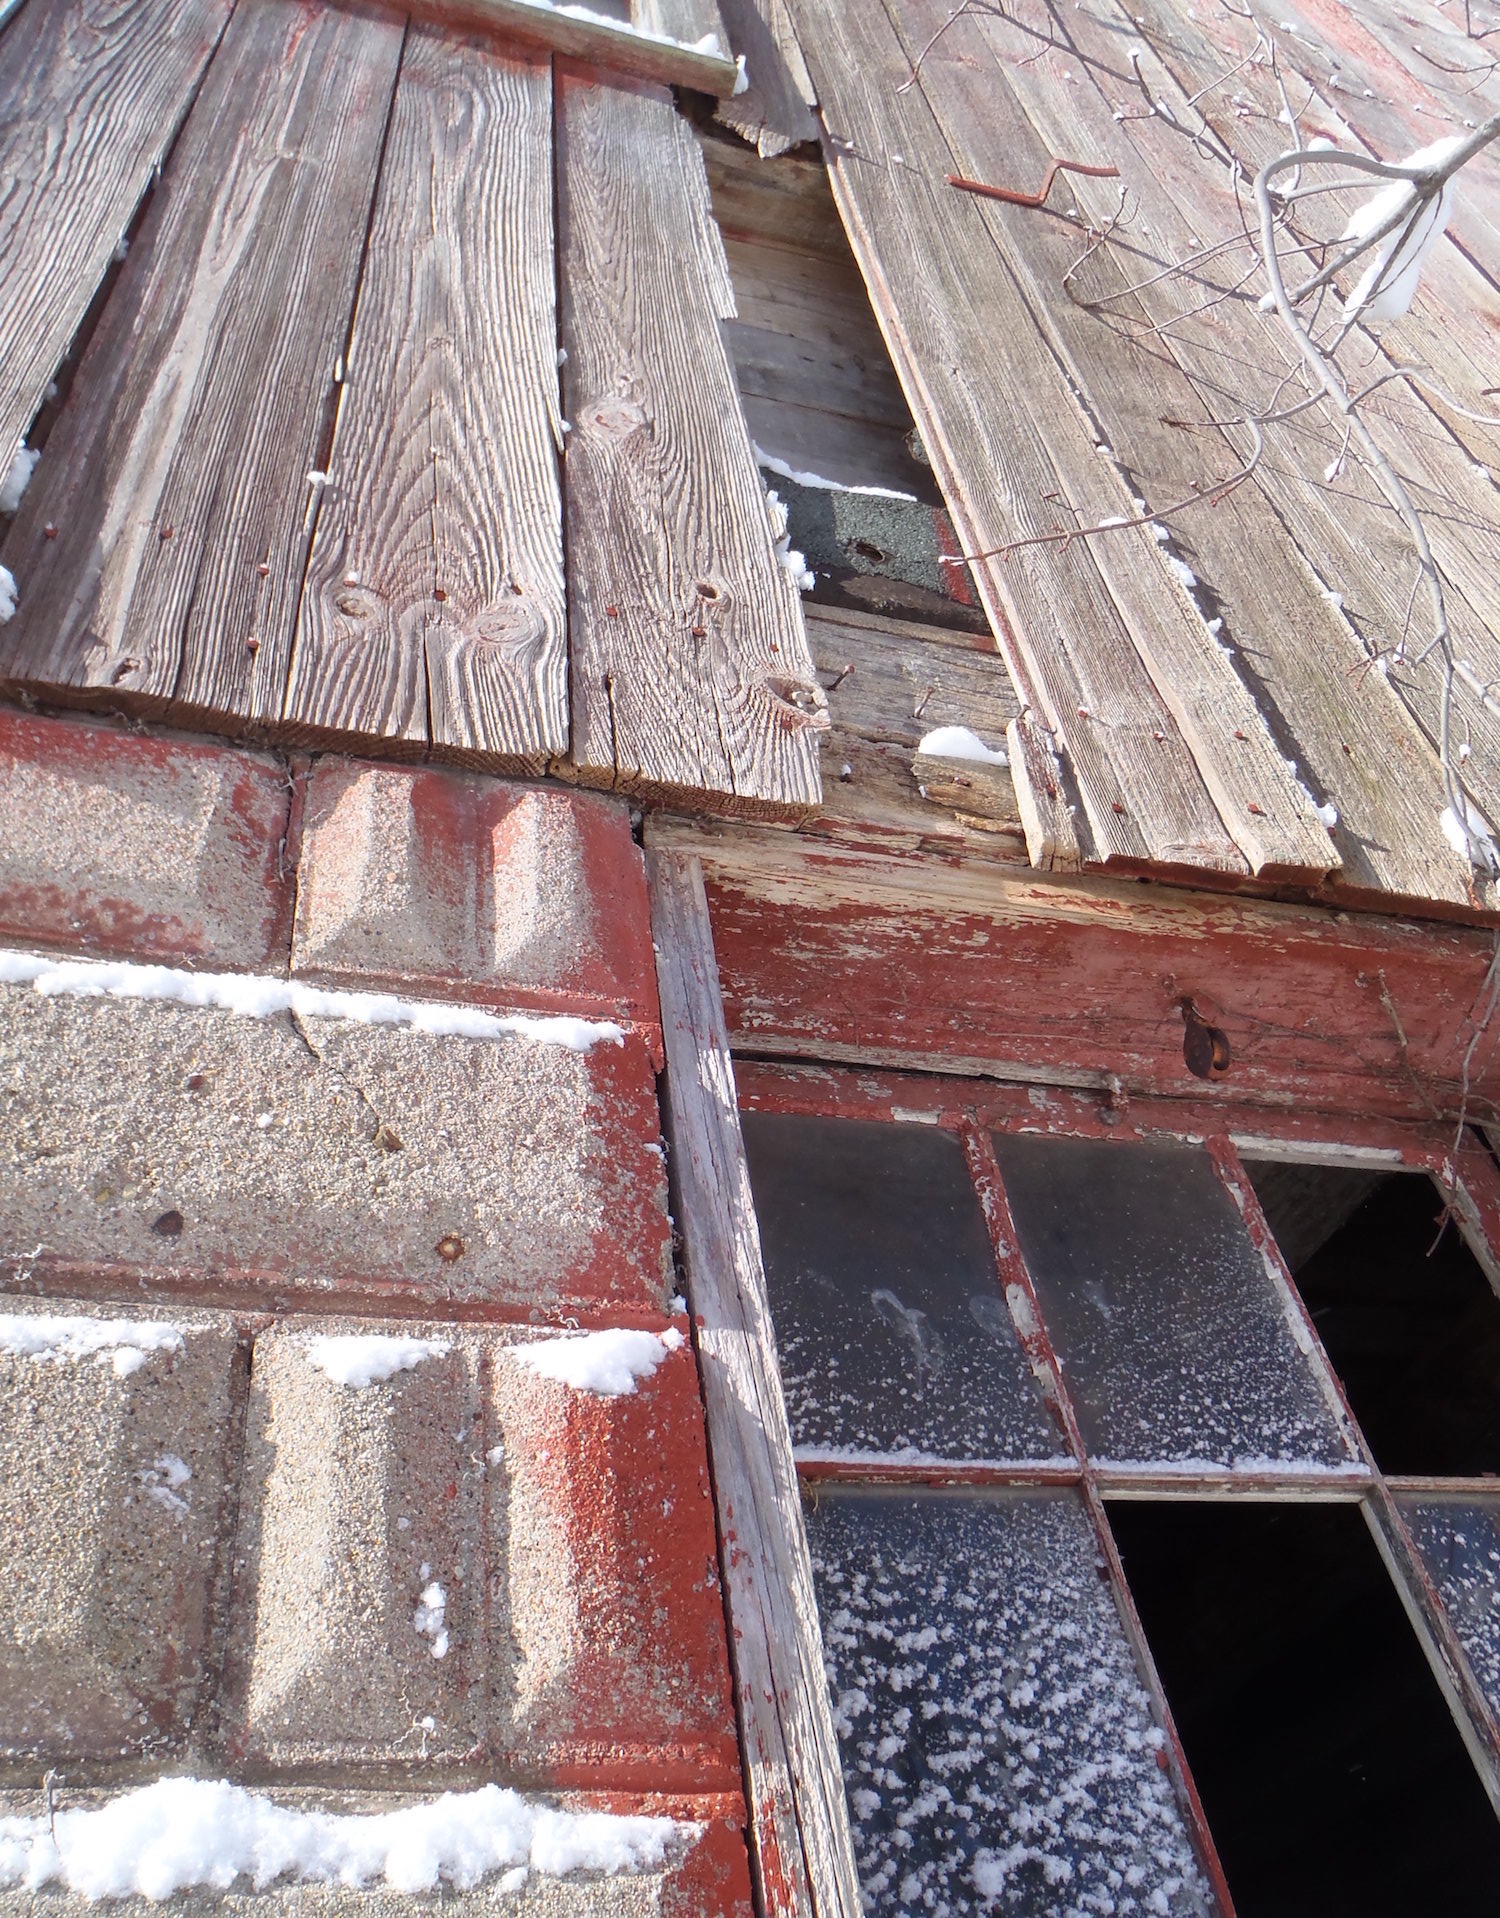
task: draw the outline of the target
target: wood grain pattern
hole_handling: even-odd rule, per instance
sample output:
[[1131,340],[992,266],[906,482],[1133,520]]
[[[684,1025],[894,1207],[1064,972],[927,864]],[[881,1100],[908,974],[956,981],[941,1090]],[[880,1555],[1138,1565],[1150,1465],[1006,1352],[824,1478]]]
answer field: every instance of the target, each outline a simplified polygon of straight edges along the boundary
[[[1469,896],[1468,875],[1438,831],[1442,786],[1430,747],[1393,691],[1375,672],[1334,591],[1352,608],[1389,568],[1383,590],[1406,610],[1410,572],[1397,573],[1389,510],[1373,515],[1309,482],[1337,454],[1337,435],[1322,453],[1305,416],[1267,433],[1270,452],[1255,476],[1216,508],[1194,508],[1177,521],[1181,551],[1221,605],[1226,635],[1254,675],[1305,778],[1336,807],[1344,881],[1363,890],[1458,901]],[[1116,163],[1130,194],[1130,232],[1124,257],[1095,256],[1077,289],[1092,311],[1055,296],[1044,318],[1095,366],[1107,355],[1112,376],[1089,375],[1104,430],[1152,500],[1175,499],[1236,470],[1251,448],[1248,433],[1164,427],[1163,422],[1232,418],[1255,404],[1273,405],[1277,381],[1289,372],[1288,345],[1251,299],[1222,298],[1208,319],[1149,333],[1242,277],[1246,263],[1242,253],[1207,263],[1189,285],[1152,277],[1207,238],[1239,231],[1231,189],[1179,134],[1154,116],[1120,121],[1117,39],[1098,12],[1085,6],[1060,24],[1058,50],[1033,61],[1022,36],[985,23],[984,41],[1004,75],[1002,96],[1025,109],[1017,137],[1092,163]],[[1025,240],[1039,281],[1048,263],[1055,284],[1080,250],[1050,222],[1033,220]],[[1073,177],[1058,202],[1101,224],[1118,208],[1120,182]],[[1141,56],[1152,86],[1167,89],[1172,111],[1187,114],[1186,98],[1148,53]],[[1099,73],[1098,88],[1076,77]],[[1011,125],[1002,104],[993,117]]]
[[72,4],[32,6],[7,26],[0,61],[0,256],[0,460],[5,463],[29,427],[147,187],[170,146],[230,11],[231,0],[72,0]]
[[298,730],[415,740],[482,755],[492,768],[537,772],[568,744],[552,198],[552,90],[548,63],[516,60],[423,26],[407,38],[349,347],[345,381],[302,599],[284,715]]
[[1030,713],[1018,715],[1005,729],[1012,781],[1031,865],[1041,870],[1076,871],[1083,867],[1083,856],[1059,761],[1049,736]]
[[695,140],[665,95],[643,88],[605,85],[566,69],[559,72],[558,194],[565,402],[570,424],[565,465],[573,760],[583,781],[656,795],[687,795],[695,805],[763,816],[801,817],[820,802],[817,733],[826,722],[807,647],[796,585],[775,557],[771,527],[718,321],[733,312],[732,292]]
[[[828,126],[835,192],[892,355],[967,551],[1064,533],[1083,522],[1103,464],[974,202],[943,184],[952,155],[920,92],[896,92],[911,70],[880,0],[855,0],[837,12],[803,4],[793,14]],[[1035,705],[1071,759],[1097,860],[1128,859],[1232,871],[1246,866],[1205,786],[1176,721],[1152,684],[1088,543],[1033,545],[973,566],[976,582],[1022,698]],[[1175,589],[1164,574],[1162,600],[1172,618]]]
[[822,1653],[822,1641],[735,1091],[701,872],[696,860],[679,852],[648,852],[648,875],[666,1057],[668,1131],[714,1477],[749,1801],[752,1848],[766,1918],[856,1918],[862,1909]]
[[344,13],[309,0],[262,0],[236,12],[16,522],[4,553],[20,584],[20,611],[0,636],[0,665],[10,678],[80,689],[109,689],[226,727],[280,719],[318,466],[327,442],[335,363],[343,349],[404,27],[400,20]]

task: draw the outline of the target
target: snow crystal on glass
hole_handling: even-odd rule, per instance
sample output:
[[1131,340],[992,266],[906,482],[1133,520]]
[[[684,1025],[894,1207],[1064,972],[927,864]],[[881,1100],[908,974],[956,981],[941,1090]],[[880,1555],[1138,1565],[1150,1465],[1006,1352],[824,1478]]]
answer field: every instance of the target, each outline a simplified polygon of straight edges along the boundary
[[1401,1498],[1400,1505],[1478,1684],[1492,1705],[1500,1711],[1500,1501],[1466,1502]]
[[1090,1455],[1113,1462],[1154,1462],[1207,1468],[1346,1467],[1354,1462],[1247,1229],[1204,1153],[1189,1148],[999,1135],[994,1142],[1024,1256],[1036,1286],[1045,1323],[1061,1356]]
[[1000,1288],[988,1231],[957,1139],[936,1129],[747,1112],[743,1122],[790,1426],[798,1451],[1013,1461],[1056,1458],[1063,1450],[1018,1343]]
[[1077,1495],[824,1494],[807,1518],[830,1683],[866,1907],[873,1914],[1033,1913],[1034,1918],[1207,1914],[1211,1898],[1159,1753],[1165,1748],[1100,1567],[1093,1532]]

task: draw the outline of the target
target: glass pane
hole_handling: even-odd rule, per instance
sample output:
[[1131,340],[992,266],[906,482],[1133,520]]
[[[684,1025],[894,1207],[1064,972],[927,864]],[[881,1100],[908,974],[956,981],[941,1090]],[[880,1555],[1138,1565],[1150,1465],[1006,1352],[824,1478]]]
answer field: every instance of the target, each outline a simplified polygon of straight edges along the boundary
[[1086,1444],[1099,1462],[1160,1464],[1205,1470],[1340,1466],[1353,1459],[1243,1222],[1205,1155],[1190,1148],[998,1135],[995,1145],[1022,1249],[1074,1398]]
[[1048,1459],[1062,1451],[1001,1297],[988,1231],[958,1141],[949,1134],[923,1128],[747,1112],[743,1125],[791,1430],[799,1454],[855,1453],[977,1462]]
[[1094,1912],[1204,1914],[1211,1898],[1160,1754],[1165,1747],[1100,1566],[1093,1530],[1077,1494],[925,1495],[841,1493],[822,1497],[808,1515],[808,1532],[861,1880],[869,1913],[1021,1913],[1046,1918]]
[[1494,1708],[1500,1712],[1500,1502],[1476,1499],[1453,1500],[1406,1495],[1397,1499],[1478,1684]]

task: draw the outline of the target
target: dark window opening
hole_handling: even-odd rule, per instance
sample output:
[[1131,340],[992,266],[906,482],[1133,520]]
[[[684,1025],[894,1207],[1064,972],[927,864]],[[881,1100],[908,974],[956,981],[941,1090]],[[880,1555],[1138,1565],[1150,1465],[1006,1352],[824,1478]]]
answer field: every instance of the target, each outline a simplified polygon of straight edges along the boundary
[[1250,1168],[1254,1184],[1310,1314],[1381,1470],[1389,1474],[1488,1475],[1500,1472],[1500,1303],[1454,1223],[1441,1226],[1442,1198],[1426,1175],[1398,1173],[1375,1178],[1357,1171],[1265,1163]]
[[1109,1514],[1132,1588],[1240,1918],[1333,1918],[1337,1914],[1400,1918],[1439,1909],[1449,1918],[1495,1913],[1500,1875],[1500,1828],[1357,1506],[1121,1502]]

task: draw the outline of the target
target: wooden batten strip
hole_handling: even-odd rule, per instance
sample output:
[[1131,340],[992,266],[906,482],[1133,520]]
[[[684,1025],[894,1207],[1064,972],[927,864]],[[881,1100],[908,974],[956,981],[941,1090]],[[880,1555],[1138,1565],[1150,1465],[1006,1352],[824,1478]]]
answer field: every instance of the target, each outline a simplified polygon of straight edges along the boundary
[[559,248],[567,430],[565,470],[573,762],[582,781],[748,816],[800,819],[821,803],[817,742],[827,716],[805,636],[797,585],[776,557],[765,497],[718,325],[733,299],[695,138],[664,93],[562,69],[558,73]]
[[298,619],[284,717],[297,732],[406,739],[484,758],[491,769],[538,772],[567,745],[566,652],[558,440],[550,62],[509,58],[434,28],[414,27],[406,43],[348,354],[337,424]]
[[1083,858],[1072,810],[1067,800],[1062,770],[1049,738],[1031,714],[1021,714],[1007,725],[1006,738],[1013,786],[1031,865],[1044,870],[1079,871]]
[[[0,218],[0,475],[30,426],[154,174],[171,144],[231,9],[228,0],[73,0],[68,4],[30,6],[7,30],[0,52],[0,178],[6,182]],[[13,9],[0,9],[2,23]]]
[[747,1781],[752,1848],[765,1918],[856,1918],[862,1909],[843,1783],[822,1658],[822,1640],[736,1098],[701,869],[691,854],[648,852],[648,874],[666,1056],[668,1133],[713,1468]]
[[[953,156],[920,91],[897,92],[911,70],[880,0],[831,9],[803,2],[793,16],[824,111],[833,188],[885,337],[967,552],[1044,539],[1085,523],[1097,482],[1082,475],[1104,465],[974,201],[944,184]],[[1020,694],[1041,713],[1072,765],[1091,837],[1091,856],[1244,872],[1247,862],[1228,833],[1175,719],[1152,682],[1088,541],[1023,545],[973,566],[974,576]],[[1164,576],[1163,597],[1170,605],[1176,590]]]
[[733,51],[745,59],[746,90],[719,102],[715,118],[755,146],[761,158],[773,158],[804,142],[817,142],[818,128],[812,109],[814,97],[801,53],[786,12],[785,0],[720,0]]
[[290,0],[259,0],[235,12],[116,291],[109,303],[4,552],[19,585],[19,612],[0,634],[0,673],[27,682],[108,694],[227,729],[279,719],[339,356],[345,341],[405,22]]

